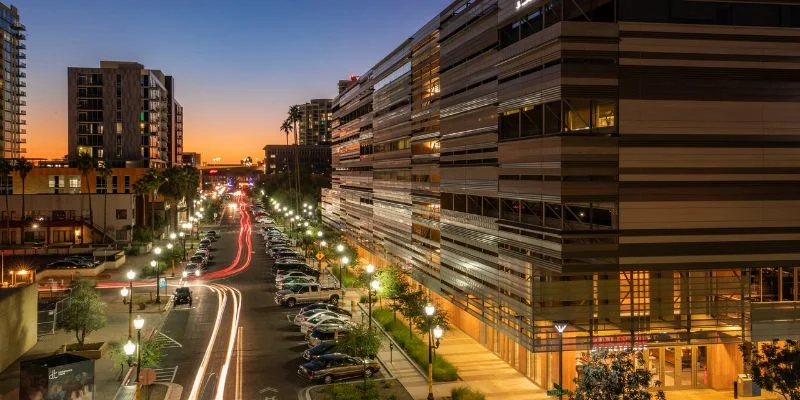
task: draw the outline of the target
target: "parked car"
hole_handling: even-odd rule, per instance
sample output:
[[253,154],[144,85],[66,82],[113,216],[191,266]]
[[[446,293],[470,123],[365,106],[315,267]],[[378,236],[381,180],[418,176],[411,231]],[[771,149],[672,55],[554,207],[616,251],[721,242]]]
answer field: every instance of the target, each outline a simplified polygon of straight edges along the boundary
[[368,361],[360,358],[354,357],[339,353],[334,353],[321,356],[300,366],[298,370],[298,375],[310,381],[319,381],[329,384],[336,380],[355,377],[370,377],[380,370],[380,366],[377,361],[373,360]]
[[299,254],[293,250],[285,249],[280,250],[275,252],[272,252],[272,258],[284,258],[289,257],[300,258]]
[[198,249],[209,250],[209,252],[212,248],[211,244],[209,243],[201,243],[198,245]]
[[199,255],[195,255],[191,257],[190,257],[189,261],[196,264],[201,265],[204,267],[207,266],[207,261],[205,257]]
[[175,305],[188,304],[191,309],[192,303],[192,294],[188,287],[178,287],[175,291],[173,298],[173,304]]
[[84,262],[74,260],[70,260],[62,259],[63,260],[58,260],[47,264],[46,266],[50,268],[88,268],[92,267]]
[[304,307],[300,310],[300,313],[305,313],[314,310],[326,310],[334,312],[341,315],[345,315],[349,317],[353,317],[352,316],[351,312],[340,307],[329,303],[325,303],[319,302],[321,303],[316,303],[308,305]]
[[215,230],[210,230],[206,232],[207,237],[208,236],[212,236],[217,239],[221,237],[220,236],[219,233]]
[[350,331],[350,326],[345,329],[341,329],[337,327],[322,327],[316,328],[307,335],[307,339],[309,347],[313,347],[324,341],[335,340],[339,339],[345,335]]
[[335,348],[337,342],[332,340],[330,341],[324,341],[317,345],[304,351],[302,355],[303,359],[308,361],[313,360],[323,355],[329,354],[333,352]]
[[311,303],[321,301],[327,301],[333,304],[338,304],[340,296],[338,288],[324,287],[317,283],[301,287],[297,290],[283,289],[276,292],[275,299],[276,303],[288,307],[293,307],[298,304]]
[[294,325],[301,326],[305,322],[315,318],[322,317],[332,317],[350,320],[350,316],[343,314],[339,314],[332,311],[324,310],[317,309],[297,314],[294,319]]
[[317,315],[302,322],[300,328],[300,332],[306,334],[315,328],[319,326],[321,327],[326,326],[337,326],[343,329],[347,329],[350,323],[346,320],[338,317],[339,316],[321,315]]
[[285,279],[281,281],[275,283],[275,287],[280,290],[290,285],[294,285],[306,283],[313,283],[317,282],[317,278],[307,275],[297,276]]
[[200,245],[206,244],[210,246],[211,244],[211,239],[205,238],[199,241]]

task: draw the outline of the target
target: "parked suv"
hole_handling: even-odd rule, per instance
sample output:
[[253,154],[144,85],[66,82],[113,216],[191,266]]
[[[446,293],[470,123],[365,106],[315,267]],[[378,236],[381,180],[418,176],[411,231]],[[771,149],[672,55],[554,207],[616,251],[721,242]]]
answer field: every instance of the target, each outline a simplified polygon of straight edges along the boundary
[[298,375],[311,381],[320,381],[329,384],[336,380],[354,377],[370,377],[375,373],[379,371],[380,367],[376,360],[369,361],[339,353],[333,353],[321,356],[315,360],[303,364],[298,370]]

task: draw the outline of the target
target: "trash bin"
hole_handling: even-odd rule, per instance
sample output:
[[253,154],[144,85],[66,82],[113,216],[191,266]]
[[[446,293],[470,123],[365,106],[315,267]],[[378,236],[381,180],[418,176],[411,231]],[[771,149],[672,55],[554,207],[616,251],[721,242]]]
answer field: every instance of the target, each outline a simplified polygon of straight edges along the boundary
[[760,396],[761,392],[760,388],[757,384],[753,382],[752,378],[744,374],[740,374],[737,379],[737,387],[734,392],[736,393],[738,392],[739,397],[751,397]]

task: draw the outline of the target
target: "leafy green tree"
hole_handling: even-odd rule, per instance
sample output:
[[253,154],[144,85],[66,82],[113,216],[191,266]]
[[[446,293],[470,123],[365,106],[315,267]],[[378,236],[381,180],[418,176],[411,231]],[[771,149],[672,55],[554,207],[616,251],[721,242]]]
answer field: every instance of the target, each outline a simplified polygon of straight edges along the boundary
[[11,214],[10,211],[9,197],[8,196],[11,189],[8,180],[10,175],[13,170],[13,166],[8,159],[0,158],[0,176],[2,176],[3,187],[5,196],[6,216],[5,220],[6,226],[7,243],[9,247],[12,245],[12,239],[10,227]]
[[[162,343],[151,338],[142,342],[141,357],[142,368],[154,368],[159,366],[163,356],[162,349]],[[128,339],[126,338],[119,342],[110,343],[110,348],[109,353],[115,369],[119,368],[118,380],[122,380],[123,374],[127,365],[132,365],[137,361],[136,352],[130,357],[124,353],[124,346]]]
[[[660,382],[653,380],[653,374],[648,370],[644,368],[645,362],[642,352],[620,351],[598,351],[591,353],[586,364],[579,367],[579,376],[575,379],[576,391],[569,394],[570,400],[651,400],[654,394],[649,391],[652,384],[660,387]],[[665,400],[664,390],[658,389],[655,394],[656,400]]]
[[415,290],[410,290],[399,296],[400,308],[401,314],[407,318],[409,322],[409,339],[414,335],[412,329],[415,321],[425,316],[424,308],[427,303],[425,293],[421,290],[417,289]]
[[438,303],[433,303],[435,310],[434,314],[429,318],[424,312],[424,304],[423,307],[423,312],[416,315],[412,320],[414,327],[421,333],[426,334],[430,332],[430,330],[437,326],[441,327],[444,330],[448,330],[450,327],[448,312]]
[[390,300],[389,307],[392,311],[395,323],[397,319],[396,315],[402,308],[401,296],[410,290],[410,285],[406,273],[399,267],[393,265],[380,271],[376,274],[376,278],[380,283],[380,294],[385,298]]
[[786,400],[800,400],[800,349],[798,342],[794,340],[787,340],[782,343],[774,339],[771,343],[761,344],[760,351],[756,348],[752,349],[750,354],[751,358],[750,370],[754,382],[764,389],[778,393]]
[[[364,359],[369,358],[375,358],[382,344],[382,339],[376,330],[369,328],[368,324],[362,323],[355,326],[337,342],[335,348],[337,352]],[[363,390],[367,391],[367,376],[364,374]]]
[[68,302],[58,322],[60,328],[67,332],[74,332],[79,348],[82,348],[87,335],[104,327],[106,323],[105,306],[96,289],[94,281],[84,278],[77,278],[72,281],[70,288],[70,294]]
[[25,182],[28,175],[32,169],[33,169],[34,165],[24,157],[17,159],[14,169],[19,173],[22,186],[22,211],[21,220],[25,221]]
[[[90,233],[91,235],[94,228],[93,211],[90,189],[90,185],[88,177],[91,172],[96,168],[96,164],[95,160],[90,153],[82,152],[77,156],[77,167],[81,173],[82,179],[85,184],[86,189],[85,193],[89,200],[89,217]],[[85,240],[85,236],[81,236],[81,241]]]
[[336,344],[336,351],[356,357],[367,358],[374,358],[377,354],[382,344],[382,339],[375,329],[370,330],[368,324],[363,323],[353,326],[348,333],[338,340]]

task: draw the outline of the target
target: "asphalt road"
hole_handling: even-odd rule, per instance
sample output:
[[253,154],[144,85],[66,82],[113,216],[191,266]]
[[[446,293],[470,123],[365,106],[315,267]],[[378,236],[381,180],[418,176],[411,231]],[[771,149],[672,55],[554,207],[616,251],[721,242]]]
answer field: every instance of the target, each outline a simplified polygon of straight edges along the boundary
[[[264,240],[258,233],[252,233],[252,249],[248,249],[244,239],[238,264],[242,266],[249,250],[252,258],[248,268],[225,278],[202,282],[215,288],[193,286],[193,306],[190,310],[186,305],[178,306],[170,313],[161,331],[181,346],[164,339],[167,345],[161,365],[165,368],[177,367],[174,382],[184,386],[183,399],[188,399],[197,380],[203,380],[198,399],[213,399],[222,374],[226,375],[224,399],[296,399],[298,391],[308,385],[296,375],[301,353],[307,346],[300,331],[286,320],[290,311],[274,303],[274,279],[269,271],[271,264],[264,252]],[[227,215],[219,228],[222,236],[215,244],[214,264],[209,266],[209,273],[229,266],[237,259],[239,222],[238,212],[233,216]],[[220,295],[216,292],[227,292],[227,297],[212,350],[207,356],[206,351],[217,324]],[[236,326],[232,326],[236,313],[234,305],[234,289],[241,293],[239,320]],[[234,350],[228,359],[229,365],[225,374],[226,357],[231,343]],[[206,356],[205,368],[198,379],[198,373]],[[232,333],[238,338],[234,344],[229,341]],[[233,288],[225,291],[219,287]]]

